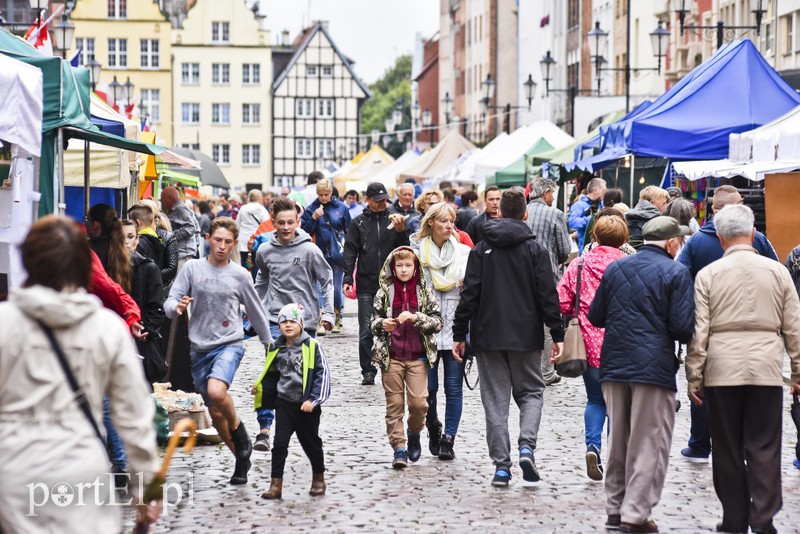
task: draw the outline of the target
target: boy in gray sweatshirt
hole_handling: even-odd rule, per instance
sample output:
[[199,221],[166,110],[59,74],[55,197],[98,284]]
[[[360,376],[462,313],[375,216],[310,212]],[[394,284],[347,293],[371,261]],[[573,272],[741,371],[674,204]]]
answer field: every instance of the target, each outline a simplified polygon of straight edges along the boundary
[[237,415],[233,401],[228,391],[245,351],[242,341],[243,329],[240,308],[243,304],[253,327],[264,344],[272,340],[266,319],[247,270],[229,260],[229,255],[237,244],[238,228],[233,218],[219,217],[212,221],[208,237],[212,250],[207,258],[189,261],[179,273],[164,304],[164,312],[171,319],[184,313],[192,302],[197,301],[197,305],[192,305],[189,326],[190,351],[193,381],[208,407],[215,428],[236,457],[236,465],[230,483],[234,485],[246,484],[252,449],[245,427]]

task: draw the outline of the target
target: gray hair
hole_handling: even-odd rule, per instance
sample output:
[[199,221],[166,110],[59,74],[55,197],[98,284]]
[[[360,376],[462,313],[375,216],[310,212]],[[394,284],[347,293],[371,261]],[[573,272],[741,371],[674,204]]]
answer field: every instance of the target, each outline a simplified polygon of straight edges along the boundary
[[672,200],[666,207],[663,215],[674,217],[680,225],[689,226],[691,219],[695,217],[694,207],[690,201],[681,198]]
[[551,191],[555,191],[558,185],[552,180],[544,178],[536,178],[531,182],[530,193],[530,198],[533,199],[542,197],[546,192]]
[[714,224],[718,235],[725,239],[730,239],[751,236],[754,228],[754,216],[750,207],[738,204],[731,204],[726,206],[714,215]]
[[414,190],[414,185],[410,183],[405,183],[405,182],[401,184],[397,187],[398,194],[403,187],[409,187],[413,192]]

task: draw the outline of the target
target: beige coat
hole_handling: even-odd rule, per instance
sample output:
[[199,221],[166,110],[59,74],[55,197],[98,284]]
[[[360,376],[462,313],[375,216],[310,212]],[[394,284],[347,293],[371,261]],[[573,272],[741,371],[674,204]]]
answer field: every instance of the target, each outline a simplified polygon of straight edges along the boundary
[[[0,304],[0,471],[0,532],[74,532],[115,533],[120,531],[120,506],[96,505],[109,502],[109,463],[102,444],[78,407],[58,360],[41,328],[32,318],[40,319],[52,329],[89,404],[95,420],[103,432],[103,395],[110,396],[112,420],[126,448],[129,472],[143,473],[145,483],[149,483],[157,466],[155,432],[153,423],[154,407],[134,344],[124,322],[102,306],[97,298],[84,292],[61,293],[39,286],[12,291],[9,302]],[[79,484],[92,484],[97,480],[99,484],[80,489]],[[31,500],[42,505],[31,509]]]
[[696,326],[694,337],[689,346],[686,362],[686,372],[690,393],[703,387],[754,385],[759,386],[782,386],[783,354],[787,352],[791,361],[793,383],[800,383],[800,302],[789,274],[785,267],[776,261],[758,255],[754,248],[744,245],[736,245],[726,250],[724,256],[701,270],[695,281]]

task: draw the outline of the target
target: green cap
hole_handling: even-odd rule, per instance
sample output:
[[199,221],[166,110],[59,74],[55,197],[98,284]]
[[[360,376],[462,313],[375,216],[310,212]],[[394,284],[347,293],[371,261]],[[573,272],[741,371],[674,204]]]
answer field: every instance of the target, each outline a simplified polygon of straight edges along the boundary
[[642,236],[645,241],[663,241],[674,237],[690,235],[690,227],[680,225],[675,218],[667,216],[659,216],[652,219],[644,225],[642,232]]

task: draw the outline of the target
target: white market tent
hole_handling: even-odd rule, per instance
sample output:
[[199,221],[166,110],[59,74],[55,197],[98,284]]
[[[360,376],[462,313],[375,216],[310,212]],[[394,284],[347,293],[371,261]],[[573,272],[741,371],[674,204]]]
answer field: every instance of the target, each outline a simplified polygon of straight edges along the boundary
[[465,152],[476,150],[475,146],[454,129],[449,133],[431,150],[422,155],[419,159],[408,168],[401,172],[397,182],[401,182],[408,178],[414,178],[420,183],[427,179],[432,179],[440,175],[448,169],[452,163],[456,160]]
[[729,158],[717,160],[678,162],[673,163],[674,172],[692,180],[708,177],[718,177],[727,178],[735,176],[743,176],[754,181],[762,181],[766,174],[794,171],[800,168],[800,105],[787,113],[770,122],[752,130],[729,136]]
[[43,100],[43,79],[42,70],[0,53],[0,93],[3,97],[0,101],[0,138],[5,142],[18,145],[29,153],[38,157],[41,153]]
[[345,165],[332,175],[334,186],[338,188],[341,192],[350,189],[362,190],[359,187],[363,184],[368,182],[368,177],[389,166],[395,161],[393,157],[384,151],[380,146],[376,144],[371,147],[366,153],[351,166]]
[[480,159],[500,151],[510,136],[504,132],[500,132],[495,138],[482,148],[474,151],[458,165],[452,177],[452,181],[462,183],[467,183],[472,184],[476,183],[475,176],[475,166]]
[[388,190],[392,191],[396,188],[398,176],[416,162],[422,156],[414,149],[410,149],[403,154],[390,165],[364,179],[368,182],[381,182]]
[[509,166],[522,156],[541,139],[545,140],[555,149],[559,149],[574,143],[574,138],[559,128],[550,121],[546,120],[536,122],[528,126],[519,128],[508,137],[498,149],[480,157],[475,164],[474,182],[480,184],[485,183],[487,177]]

